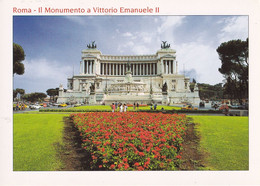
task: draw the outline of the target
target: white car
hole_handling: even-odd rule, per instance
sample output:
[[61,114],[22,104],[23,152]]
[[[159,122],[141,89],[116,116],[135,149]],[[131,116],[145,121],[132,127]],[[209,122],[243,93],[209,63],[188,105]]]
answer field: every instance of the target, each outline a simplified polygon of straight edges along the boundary
[[32,109],[39,109],[43,106],[37,105],[30,105],[29,108]]

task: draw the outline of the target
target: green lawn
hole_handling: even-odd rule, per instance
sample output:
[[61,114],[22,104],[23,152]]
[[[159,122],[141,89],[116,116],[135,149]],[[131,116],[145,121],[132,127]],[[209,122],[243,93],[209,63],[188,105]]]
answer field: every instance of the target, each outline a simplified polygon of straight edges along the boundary
[[189,116],[193,118],[195,123],[199,123],[197,129],[201,136],[201,140],[200,144],[202,149],[203,149],[210,154],[207,159],[208,167],[213,170],[249,170],[249,144],[248,117],[237,117],[215,116]]
[[[58,151],[55,147],[55,144],[63,145],[62,139],[63,137],[63,129],[64,125],[63,121],[63,117],[69,114],[40,113],[36,113],[24,114],[14,114],[13,117],[13,170],[18,171],[25,171],[29,170],[33,171],[54,170],[59,170],[62,166],[62,162],[57,155]],[[200,146],[204,151],[208,152],[207,163],[207,167],[212,170],[248,170],[249,165],[248,122],[248,117],[204,116],[187,116],[194,119],[194,122],[199,123],[196,129],[201,136]]]
[[[67,109],[80,110],[111,110],[111,107],[108,105],[91,105],[87,106],[82,106],[69,108]],[[157,108],[157,110],[161,110],[163,106],[164,110],[171,110],[176,109],[174,110],[179,110],[182,108],[180,107],[168,106],[164,106],[158,105]],[[139,107],[139,110],[150,110],[150,106],[146,106],[144,107]],[[133,111],[133,107],[128,107],[127,111]],[[119,108],[118,109],[119,111]]]
[[62,165],[61,161],[57,155],[57,150],[54,145],[58,143],[62,145],[63,127],[63,118],[67,114],[14,114],[13,117],[13,171],[25,171],[29,170],[31,171],[58,170]]

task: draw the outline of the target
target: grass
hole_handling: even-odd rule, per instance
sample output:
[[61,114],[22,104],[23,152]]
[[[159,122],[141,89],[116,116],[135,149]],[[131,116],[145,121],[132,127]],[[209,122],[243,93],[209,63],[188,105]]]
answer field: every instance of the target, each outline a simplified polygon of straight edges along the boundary
[[[108,105],[98,105],[92,106],[94,105],[90,105],[88,106],[82,106],[69,108],[67,109],[78,110],[111,110],[111,107]],[[174,110],[179,110],[182,108],[180,107],[168,106],[164,106],[158,105],[157,108],[157,110],[161,110],[163,106],[164,110],[171,110],[176,109]],[[150,110],[150,106],[146,106],[144,107],[139,107],[139,110]],[[127,111],[133,111],[133,107],[128,107]],[[119,108],[118,109],[119,111]]]
[[[13,171],[44,171],[59,170],[63,166],[61,160],[58,155],[56,144],[63,145],[62,139],[63,137],[63,129],[64,125],[63,121],[63,117],[69,114],[42,113],[36,112],[35,113],[19,114],[13,114]],[[248,124],[248,117],[237,117],[215,116],[187,116],[193,118],[194,122],[199,123],[196,129],[201,136],[200,147],[208,153],[207,160],[207,168],[211,170],[248,170],[249,166],[249,147]]]
[[44,171],[57,170],[62,167],[62,163],[57,154],[57,150],[55,147],[56,143],[62,145],[63,129],[63,117],[68,115],[62,114],[14,114],[13,117],[13,171]]
[[208,167],[212,170],[249,170],[249,144],[248,117],[237,117],[215,116],[189,116],[193,118],[195,123],[199,123],[197,129],[201,136],[201,140],[200,144],[202,149],[208,153],[207,162]]

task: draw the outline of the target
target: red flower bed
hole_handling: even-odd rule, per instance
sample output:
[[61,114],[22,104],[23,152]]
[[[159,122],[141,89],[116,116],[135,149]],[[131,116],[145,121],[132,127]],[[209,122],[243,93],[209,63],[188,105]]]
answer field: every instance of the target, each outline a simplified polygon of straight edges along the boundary
[[181,153],[183,138],[185,134],[187,119],[185,115],[154,113],[137,113],[133,112],[121,113],[104,113],[97,112],[93,113],[71,114],[74,123],[81,133],[83,141],[83,147],[92,154],[92,168],[99,168],[105,170],[109,169],[116,170],[175,170],[178,166],[181,160]]

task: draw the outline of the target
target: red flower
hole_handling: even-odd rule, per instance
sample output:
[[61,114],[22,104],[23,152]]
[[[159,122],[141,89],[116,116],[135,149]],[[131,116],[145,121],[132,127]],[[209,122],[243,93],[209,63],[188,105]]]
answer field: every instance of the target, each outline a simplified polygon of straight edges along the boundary
[[111,169],[115,168],[115,165],[113,163],[110,167]]
[[125,169],[126,171],[129,167],[128,163],[127,165],[126,163],[124,167]]
[[139,166],[139,163],[137,162],[133,165],[135,166]]

